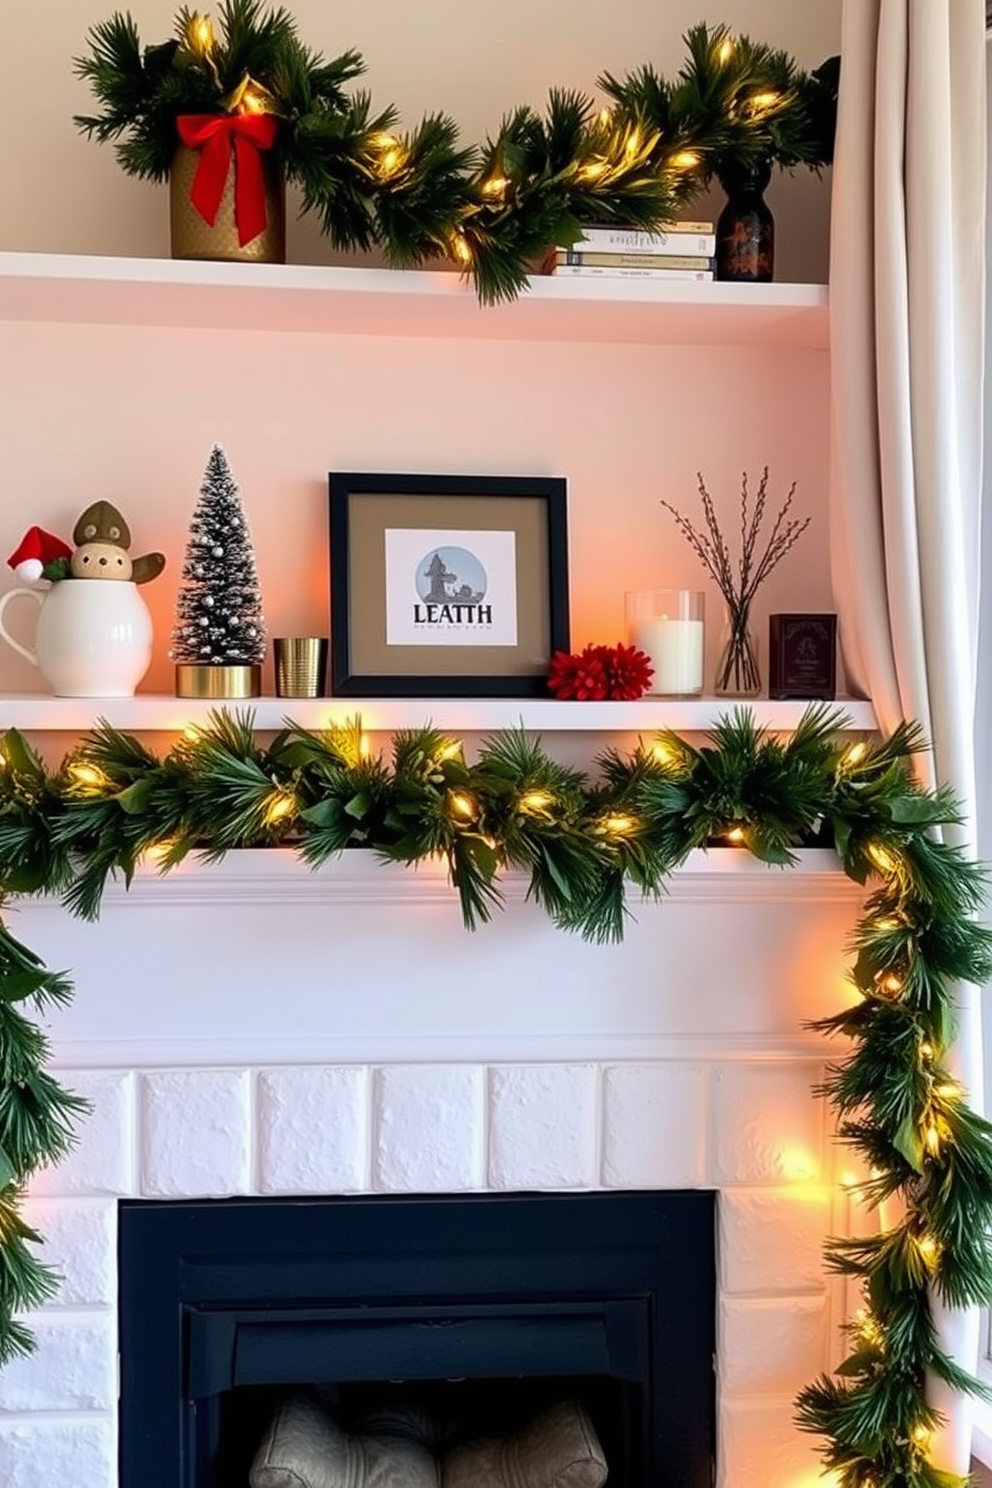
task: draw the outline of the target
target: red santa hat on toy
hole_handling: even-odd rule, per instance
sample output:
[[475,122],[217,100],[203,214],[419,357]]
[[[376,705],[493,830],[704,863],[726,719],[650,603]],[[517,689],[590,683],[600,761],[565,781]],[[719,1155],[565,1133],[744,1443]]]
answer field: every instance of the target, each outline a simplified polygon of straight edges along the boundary
[[37,526],[32,526],[7,561],[17,577],[28,583],[36,582],[42,575],[45,566],[59,559],[71,559],[72,549],[58,537]]

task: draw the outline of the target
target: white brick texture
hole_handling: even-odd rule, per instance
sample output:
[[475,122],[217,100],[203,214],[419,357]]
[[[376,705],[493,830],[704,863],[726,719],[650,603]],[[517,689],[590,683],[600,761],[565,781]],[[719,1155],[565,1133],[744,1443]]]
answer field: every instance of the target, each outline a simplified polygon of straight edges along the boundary
[[474,1066],[398,1066],[376,1070],[374,1084],[374,1122],[373,1179],[375,1189],[394,1192],[457,1192],[484,1186],[484,1069]]
[[116,1452],[116,1432],[109,1421],[50,1421],[13,1423],[0,1420],[0,1482],[7,1488],[106,1488],[117,1483]]
[[603,1079],[603,1184],[616,1188],[675,1189],[699,1186],[704,1180],[706,1121],[705,1107],[706,1089],[705,1073],[700,1065],[668,1063],[646,1065],[630,1063],[606,1068]]
[[63,1278],[54,1306],[110,1305],[115,1300],[117,1228],[116,1199],[43,1199],[31,1197],[25,1202],[24,1215],[28,1223],[40,1233],[43,1243],[36,1253],[43,1263],[53,1267]]
[[140,1105],[142,1128],[141,1159],[141,1193],[150,1197],[228,1196],[247,1192],[249,1185],[249,1077],[246,1071],[201,1070],[152,1073],[141,1076]]
[[812,1098],[812,1087],[822,1079],[822,1065],[812,1062],[807,1066],[732,1066],[715,1071],[713,1093],[713,1159],[712,1180],[715,1186],[818,1181],[823,1169],[824,1111],[822,1103]]
[[823,1237],[839,1227],[825,1183],[825,1116],[809,1092],[821,1069],[815,1060],[786,1064],[666,1059],[595,1063],[299,1065],[249,1071],[237,1068],[85,1073],[65,1078],[95,1101],[95,1115],[81,1124],[81,1147],[67,1162],[35,1183],[27,1216],[46,1238],[41,1257],[65,1273],[65,1286],[53,1304],[30,1319],[39,1353],[0,1372],[0,1484],[8,1488],[119,1488],[115,1461],[116,1193],[179,1198],[247,1193],[428,1192],[715,1188],[719,1190],[718,1337],[721,1488],[813,1488],[817,1462],[814,1445],[792,1427],[792,1399],[834,1356],[829,1300],[822,1260]]
[[34,1314],[29,1321],[36,1343],[36,1352],[14,1359],[0,1371],[0,1412],[111,1410],[116,1397],[116,1326],[110,1314],[68,1313]]
[[491,1075],[490,1187],[500,1190],[591,1188],[600,1182],[596,1137],[596,1067],[584,1065],[541,1065],[495,1068]]
[[825,1350],[829,1318],[826,1294],[772,1299],[750,1298],[724,1298],[719,1313],[719,1371],[724,1395],[794,1395],[828,1366]]
[[92,1110],[75,1124],[79,1139],[72,1151],[56,1168],[40,1170],[31,1181],[31,1192],[39,1195],[106,1194],[127,1195],[133,1193],[133,1076],[122,1072],[57,1071],[59,1083],[91,1101]]
[[363,1067],[301,1067],[261,1071],[257,1086],[259,1190],[268,1194],[330,1194],[360,1191],[369,1186],[369,1072]]
[[822,1462],[817,1452],[817,1438],[797,1430],[793,1420],[794,1408],[791,1399],[743,1402],[725,1400],[718,1414],[719,1468],[717,1482],[718,1488],[826,1488],[827,1482],[822,1475]]
[[720,1227],[719,1264],[722,1287],[727,1294],[778,1294],[821,1291],[825,1286],[822,1250],[831,1215],[830,1195],[825,1188],[797,1187],[790,1190],[728,1190],[721,1194],[719,1205]]

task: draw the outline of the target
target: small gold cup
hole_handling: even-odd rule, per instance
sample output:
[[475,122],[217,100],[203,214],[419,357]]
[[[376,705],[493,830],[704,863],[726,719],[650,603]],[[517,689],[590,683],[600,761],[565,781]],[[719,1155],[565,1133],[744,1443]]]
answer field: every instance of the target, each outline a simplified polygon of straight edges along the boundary
[[324,694],[328,647],[328,638],[314,637],[277,637],[273,641],[276,695],[282,697],[318,697]]

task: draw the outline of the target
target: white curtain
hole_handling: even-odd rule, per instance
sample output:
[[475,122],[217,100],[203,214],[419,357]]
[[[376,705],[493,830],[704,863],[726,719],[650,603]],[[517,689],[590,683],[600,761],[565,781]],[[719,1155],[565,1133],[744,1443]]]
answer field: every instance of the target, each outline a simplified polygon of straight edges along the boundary
[[[846,669],[853,686],[873,698],[884,731],[903,718],[919,719],[933,745],[923,765],[929,783],[947,781],[962,802],[966,821],[954,839],[977,852],[975,743],[982,485],[985,244],[985,16],[983,0],[843,0],[841,88],[833,183],[830,296],[834,430],[832,525],[833,578]],[[948,1420],[933,1447],[934,1464],[962,1475],[968,1471],[971,1432],[969,1402],[933,1384],[930,1396]],[[955,1068],[976,1107],[982,1106],[981,1016],[977,989],[960,988]],[[935,1316],[943,1346],[970,1370],[977,1364],[978,1312],[950,1314],[935,1301]]]

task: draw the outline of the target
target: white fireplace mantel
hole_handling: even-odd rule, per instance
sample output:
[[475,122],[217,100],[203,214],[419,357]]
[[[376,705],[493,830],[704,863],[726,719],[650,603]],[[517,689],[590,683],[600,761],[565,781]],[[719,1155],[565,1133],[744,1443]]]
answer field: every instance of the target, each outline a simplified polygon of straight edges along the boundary
[[54,899],[27,899],[8,906],[11,930],[75,981],[75,999],[48,1023],[55,1064],[66,1084],[92,1100],[75,1153],[33,1181],[26,1212],[67,1281],[58,1301],[32,1318],[39,1351],[0,1374],[0,1464],[10,1485],[72,1482],[75,1488],[122,1488],[116,1469],[116,1217],[118,1197],[172,1198],[278,1194],[715,1188],[719,1195],[719,1480],[720,1488],[804,1488],[817,1477],[814,1445],[792,1427],[793,1396],[832,1360],[844,1298],[823,1273],[822,1239],[847,1221],[823,1104],[811,1098],[829,1053],[805,1023],[839,1007],[849,995],[842,952],[862,898],[830,852],[803,852],[796,868],[770,868],[731,848],[694,854],[657,901],[635,901],[622,945],[591,945],[555,929],[516,874],[506,876],[504,910],[472,935],[463,929],[456,897],[437,863],[411,870],[355,849],[313,871],[288,850],[235,851],[214,865],[191,858],[167,876],[142,866],[130,888],[110,883],[96,924],[80,922]]
[[671,1057],[807,1057],[823,1045],[803,1024],[837,1002],[837,962],[863,896],[828,850],[804,850],[793,869],[762,865],[741,849],[695,851],[655,901],[630,893],[627,930],[620,945],[595,945],[555,928],[542,909],[528,901],[525,876],[508,872],[500,882],[505,907],[472,933],[463,929],[457,895],[438,861],[411,867],[381,861],[374,852],[356,848],[312,870],[290,849],[235,850],[215,864],[192,855],[166,875],[142,865],[128,890],[121,879],[109,880],[97,924],[81,922],[54,900],[21,901],[10,926],[53,966],[70,968],[77,990],[73,1004],[51,1015],[52,1048],[58,1065],[194,1065],[330,1059],[421,1060]]
[[[750,709],[759,727],[786,732],[794,729],[811,703],[795,700],[713,698],[687,699],[646,697],[634,702],[602,701],[562,702],[546,698],[285,698],[268,696],[248,700],[215,702],[149,694],[117,699],[62,698],[38,693],[0,695],[0,728],[15,727],[25,731],[78,733],[102,719],[116,728],[139,732],[175,732],[190,724],[206,724],[215,709],[251,713],[259,731],[281,729],[289,718],[307,728],[321,729],[359,717],[367,732],[397,731],[429,724],[453,732],[478,734],[517,726],[542,734],[620,735],[665,729],[693,733],[709,730],[739,707]],[[850,731],[872,732],[877,726],[873,705],[866,699],[842,698],[827,705],[845,716]]]

